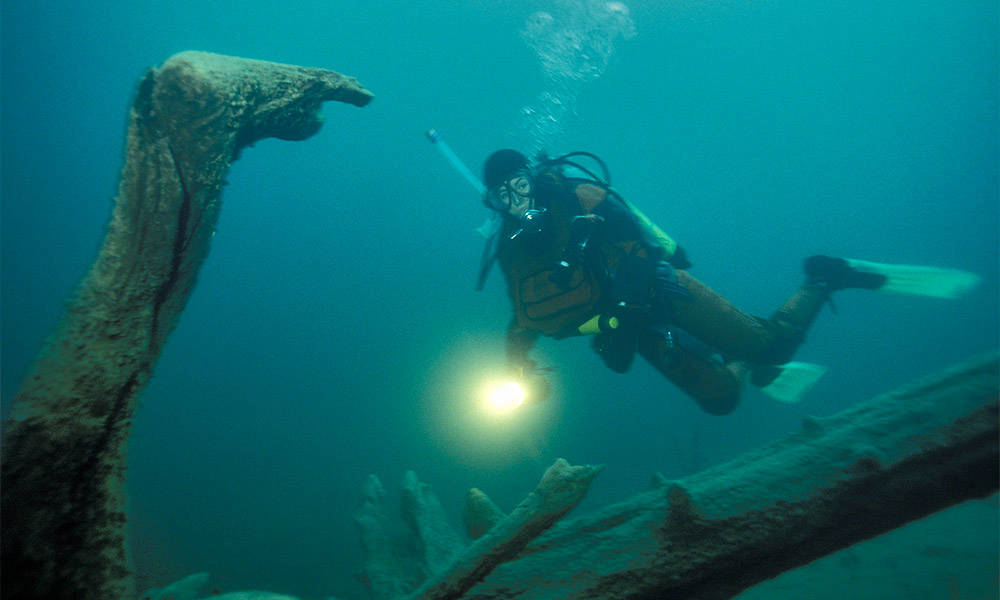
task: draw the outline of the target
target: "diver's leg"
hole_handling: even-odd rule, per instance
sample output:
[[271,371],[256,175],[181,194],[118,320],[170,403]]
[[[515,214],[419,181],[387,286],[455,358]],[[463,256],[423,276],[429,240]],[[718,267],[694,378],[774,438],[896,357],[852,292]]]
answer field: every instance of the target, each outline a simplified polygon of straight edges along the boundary
[[805,334],[829,296],[827,287],[811,283],[805,284],[768,319],[751,316],[743,312],[710,288],[684,271],[678,270],[678,283],[688,292],[685,296],[675,295],[671,300],[672,317],[675,324],[730,359],[767,364],[779,364],[788,361],[805,338]]
[[807,331],[832,293],[844,289],[880,289],[887,281],[887,275],[857,269],[848,261],[834,257],[814,256],[805,260],[806,282],[768,319],[747,315],[711,289],[684,271],[676,271],[669,293],[659,295],[670,306],[662,314],[668,316],[672,325],[689,333],[726,357],[725,363],[712,357],[710,352],[685,350],[682,343],[672,350],[668,338],[662,334],[640,341],[640,353],[657,368],[698,401],[706,411],[721,415],[732,410],[738,401],[740,384],[748,378],[756,386],[766,388],[783,372],[778,366],[789,361],[804,340]]
[[727,414],[737,407],[742,386],[751,374],[754,385],[767,386],[781,373],[780,369],[761,367],[787,362],[804,339],[805,333],[830,294],[826,286],[807,283],[767,320],[744,314],[727,300],[684,271],[676,270],[661,262],[654,270],[650,303],[651,311],[637,331],[638,351],[648,362],[689,395],[707,412],[718,415]]
[[739,402],[741,389],[749,371],[747,364],[740,362],[724,363],[702,348],[688,344],[672,335],[666,336],[649,331],[639,337],[638,346],[639,354],[678,387],[695,400],[704,411],[714,415],[724,415],[733,411]]

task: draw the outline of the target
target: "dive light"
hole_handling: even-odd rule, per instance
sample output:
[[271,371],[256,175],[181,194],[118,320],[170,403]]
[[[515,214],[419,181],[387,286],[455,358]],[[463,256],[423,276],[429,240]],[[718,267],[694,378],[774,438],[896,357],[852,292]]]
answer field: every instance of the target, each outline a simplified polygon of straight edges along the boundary
[[512,380],[492,386],[487,392],[486,403],[486,407],[489,412],[498,415],[504,415],[512,412],[524,404],[526,397],[526,392],[523,386],[517,382]]

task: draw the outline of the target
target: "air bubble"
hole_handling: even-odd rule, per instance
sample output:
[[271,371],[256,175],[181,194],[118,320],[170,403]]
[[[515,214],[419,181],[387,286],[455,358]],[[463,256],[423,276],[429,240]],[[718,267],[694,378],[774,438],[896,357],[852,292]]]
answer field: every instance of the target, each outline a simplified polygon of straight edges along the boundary
[[546,88],[539,95],[534,106],[521,108],[525,129],[530,137],[530,147],[526,148],[532,155],[541,149],[553,146],[562,133],[564,118],[575,113],[576,102],[583,85],[602,76],[606,69],[619,41],[631,39],[637,34],[627,6],[621,1],[593,0],[556,0],[556,5],[551,10],[534,12],[526,20],[520,36],[535,53],[546,82]]

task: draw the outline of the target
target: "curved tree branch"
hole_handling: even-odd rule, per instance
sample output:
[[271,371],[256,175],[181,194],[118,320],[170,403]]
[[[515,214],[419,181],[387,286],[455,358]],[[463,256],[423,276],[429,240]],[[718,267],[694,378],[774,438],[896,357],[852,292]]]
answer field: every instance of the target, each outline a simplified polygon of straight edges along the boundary
[[[469,492],[464,521],[473,544],[449,550],[457,557],[445,570],[431,571],[420,587],[397,565],[428,562],[412,553],[425,545],[410,543],[394,549],[382,523],[373,530],[371,521],[358,521],[366,541],[366,573],[378,575],[378,585],[369,586],[374,600],[421,600],[680,599],[723,600],[772,577],[955,504],[997,492],[1000,475],[998,412],[998,359],[995,354],[973,360],[826,418],[807,420],[799,433],[683,480],[671,482],[658,478],[653,489],[591,515],[553,524],[581,499],[587,485],[569,486],[549,475],[580,470],[585,485],[595,472],[557,462],[536,489],[510,516],[503,515],[478,489]],[[524,526],[525,507],[535,507],[539,498],[547,498],[548,507],[539,511],[544,526]],[[550,493],[553,482],[574,495]],[[442,530],[443,523],[419,529]]]
[[195,52],[177,54],[142,78],[130,112],[125,164],[110,225],[96,261],[71,298],[66,313],[22,384],[4,431],[2,485],[2,594],[4,598],[89,599],[127,598],[133,595],[125,545],[123,497],[124,449],[137,395],[148,381],[159,352],[190,295],[216,225],[225,175],[242,148],[267,136],[299,141],[316,133],[322,124],[318,111],[323,102],[333,100],[364,107],[373,96],[352,78],[329,71]]

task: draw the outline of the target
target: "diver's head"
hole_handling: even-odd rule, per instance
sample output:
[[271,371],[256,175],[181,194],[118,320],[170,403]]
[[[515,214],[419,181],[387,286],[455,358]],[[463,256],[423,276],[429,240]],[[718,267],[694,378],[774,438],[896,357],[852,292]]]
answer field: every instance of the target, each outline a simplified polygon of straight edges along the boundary
[[527,157],[515,150],[505,149],[495,152],[489,156],[484,165],[483,179],[487,190],[483,200],[487,207],[498,212],[519,218],[528,210],[533,207],[532,186]]

